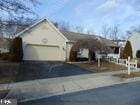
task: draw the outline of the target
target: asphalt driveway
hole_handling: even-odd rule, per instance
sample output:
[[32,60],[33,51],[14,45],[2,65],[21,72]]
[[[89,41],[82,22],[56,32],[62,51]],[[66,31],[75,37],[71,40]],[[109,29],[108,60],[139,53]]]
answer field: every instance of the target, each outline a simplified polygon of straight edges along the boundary
[[52,78],[59,77],[70,76],[74,75],[87,74],[92,73],[94,72],[87,71],[87,70],[74,65],[69,64],[62,62],[37,62],[29,61],[31,62],[27,61],[29,62],[24,62],[20,64],[19,71],[19,73],[18,73],[16,81],[18,82],[19,81],[23,81],[32,80],[39,79]]
[[107,87],[100,88],[92,90],[84,91],[80,92],[72,93],[69,94],[56,96],[48,98],[41,99],[33,101],[26,102],[17,104],[20,105],[140,105],[140,82],[136,82],[134,83],[124,84],[111,86]]

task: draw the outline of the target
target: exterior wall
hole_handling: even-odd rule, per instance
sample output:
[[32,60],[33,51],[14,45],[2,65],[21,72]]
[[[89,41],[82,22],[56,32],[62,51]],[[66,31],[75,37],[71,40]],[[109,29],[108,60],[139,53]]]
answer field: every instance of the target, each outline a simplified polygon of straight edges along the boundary
[[[67,60],[68,61],[69,61],[70,51],[74,43],[75,42],[71,43],[73,42],[67,42],[67,48],[66,46],[67,52],[66,50],[67,54],[66,53],[67,57],[66,56]],[[89,50],[87,49],[83,49],[83,50],[80,55],[77,56],[82,58],[83,57],[87,57],[88,58],[89,57],[88,52],[89,54]],[[108,57],[119,58],[120,58],[120,47],[119,49],[119,54],[111,53],[107,54]],[[97,59],[99,54],[97,53],[99,52],[95,52],[95,58]],[[107,55],[101,54],[100,55],[102,59],[105,55],[106,56]]]
[[85,48],[81,49],[80,50],[80,51],[78,55],[79,58],[89,58],[89,50]]
[[133,33],[131,37],[130,36],[129,40],[131,43],[133,54],[133,58],[136,58],[136,53],[138,49],[139,51],[140,47],[140,33]]
[[120,58],[121,48],[122,47],[113,47],[109,46],[114,50],[112,53],[107,54],[107,57],[112,57],[117,59]]
[[70,53],[72,47],[74,43],[72,42],[67,42],[66,45],[66,60],[69,61]]
[[[50,46],[55,46],[59,47],[59,53],[58,51],[59,57],[60,58],[55,60],[65,61],[66,59],[66,41],[67,41],[65,37],[58,32],[56,30],[52,25],[49,25],[51,24],[47,22],[49,21],[45,21],[45,22],[40,23],[31,29],[24,33],[20,36],[23,40],[23,47],[24,55],[23,59],[26,60],[28,60],[28,54],[26,54],[26,49],[27,51],[26,46],[29,45],[35,45]],[[48,56],[52,57],[51,56],[53,57],[55,55],[51,54]],[[36,52],[32,52],[30,53],[34,53]],[[37,60],[41,60],[43,59],[39,59]],[[45,53],[44,56],[46,56]],[[40,49],[35,49],[38,50]]]
[[[67,45],[66,50],[67,48],[66,52],[67,52],[66,54],[67,58],[66,56],[67,60],[68,61],[69,61],[70,53],[72,47],[74,43],[75,42],[67,42],[66,47]],[[76,55],[81,58],[85,57],[88,58],[88,56],[89,50],[87,49],[82,49],[82,52],[80,52],[80,55]]]

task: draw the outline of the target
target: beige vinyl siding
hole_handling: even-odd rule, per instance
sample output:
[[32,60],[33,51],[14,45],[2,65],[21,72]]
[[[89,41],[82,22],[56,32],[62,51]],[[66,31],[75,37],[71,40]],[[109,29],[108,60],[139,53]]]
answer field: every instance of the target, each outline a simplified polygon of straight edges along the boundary
[[59,56],[61,56],[59,54],[60,50],[58,46],[48,46],[34,45],[27,45],[26,47],[25,54],[27,54],[23,57],[26,57],[23,59],[28,60],[38,60],[39,59],[43,61],[47,61],[48,60],[50,61],[57,60],[55,61],[59,60]]
[[140,33],[138,33],[134,32],[130,38],[129,39],[129,40],[131,43],[133,54],[133,58],[136,58],[136,53],[138,49],[139,51],[140,47]]
[[[23,40],[23,46],[24,56],[24,60],[40,60],[38,61],[45,60],[52,60],[56,61],[54,60],[65,61],[66,59],[66,42],[67,40],[59,33],[61,32],[57,32],[57,31],[52,25],[51,26],[49,22],[45,21],[41,23],[29,30],[22,35],[21,36]],[[33,53],[36,53],[30,50],[30,49],[34,49],[39,53],[35,54]],[[32,45],[39,45],[37,46],[30,46]],[[56,46],[58,47],[53,47]],[[47,56],[46,54],[47,52]]]
[[66,60],[69,61],[69,60],[71,49],[74,43],[68,42],[67,41],[66,48]]

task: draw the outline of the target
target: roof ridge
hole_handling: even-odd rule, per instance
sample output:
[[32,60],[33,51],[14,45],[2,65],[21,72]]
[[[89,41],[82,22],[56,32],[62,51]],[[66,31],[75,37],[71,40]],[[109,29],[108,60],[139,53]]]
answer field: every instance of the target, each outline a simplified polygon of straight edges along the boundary
[[84,33],[77,32],[71,31],[59,31],[63,33],[64,32],[72,33],[79,34],[88,35],[92,36],[92,35],[96,36],[98,35]]
[[100,38],[101,40],[109,45],[117,46],[114,42],[101,36],[92,35],[81,33],[72,32],[68,31],[61,31],[64,36],[67,37],[68,40],[72,41],[76,41],[80,39],[86,38],[90,38],[88,37],[93,38]]

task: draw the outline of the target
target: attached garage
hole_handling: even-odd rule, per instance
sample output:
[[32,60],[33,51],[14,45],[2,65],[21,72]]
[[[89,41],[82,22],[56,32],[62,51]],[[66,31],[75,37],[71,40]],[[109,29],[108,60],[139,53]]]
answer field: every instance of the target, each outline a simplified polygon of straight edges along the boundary
[[32,45],[30,44],[26,46],[24,52],[24,56],[25,58],[23,59],[28,60],[36,60],[34,61],[38,60],[47,61],[47,60],[52,61],[57,60],[55,61],[60,60],[59,56],[60,48],[58,46],[54,46],[40,45]]
[[16,35],[17,36],[22,38],[23,46],[23,60],[40,61],[65,61],[66,59],[66,42],[68,41],[64,35],[60,32],[56,28],[48,19],[44,19],[32,25],[26,29]]

